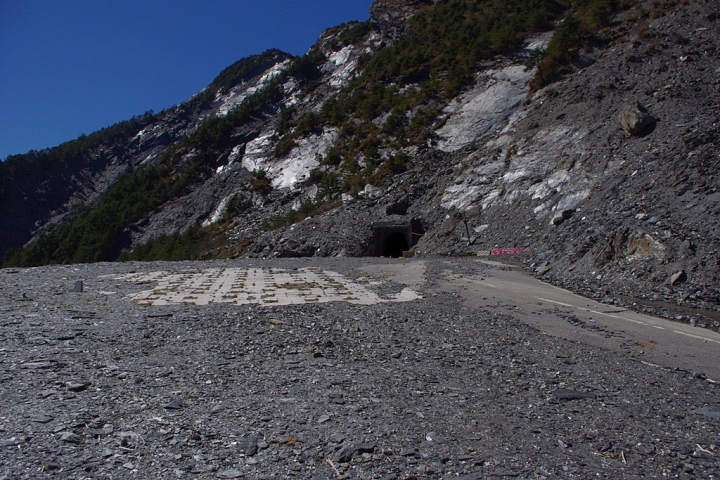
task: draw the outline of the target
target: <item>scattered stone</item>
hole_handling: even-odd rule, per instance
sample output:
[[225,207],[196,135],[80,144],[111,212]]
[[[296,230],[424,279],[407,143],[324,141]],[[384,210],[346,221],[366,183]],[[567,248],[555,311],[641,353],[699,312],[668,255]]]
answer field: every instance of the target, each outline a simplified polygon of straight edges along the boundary
[[85,390],[89,387],[90,383],[88,382],[82,382],[84,383],[76,382],[68,382],[67,381],[66,386],[69,391],[77,393]]
[[669,283],[671,284],[669,285],[675,286],[679,284],[687,281],[687,275],[685,271],[681,270],[671,275]]
[[558,401],[566,401],[582,399],[592,399],[597,398],[595,394],[591,392],[585,392],[568,389],[558,389],[553,392],[553,398]]
[[560,215],[555,217],[552,221],[553,225],[559,225],[571,218],[575,211],[576,210],[570,209],[566,210],[563,210]]
[[51,389],[47,389],[41,391],[37,393],[38,398],[44,399],[56,394],[58,392],[55,390]]
[[536,272],[538,276],[542,276],[549,272],[552,268],[550,265],[544,265],[546,266],[542,266],[537,269]]
[[598,450],[599,451],[602,453],[608,452],[608,451],[612,450],[612,444],[610,441],[606,441],[599,445]]
[[46,471],[52,471],[59,470],[61,467],[60,463],[56,461],[45,461],[41,464],[43,465],[43,470]]
[[355,452],[355,448],[349,445],[344,446],[333,455],[332,460],[339,463],[347,463],[351,461],[353,456]]
[[35,423],[45,424],[51,422],[55,418],[51,415],[40,415],[31,418],[31,421]]
[[243,477],[245,475],[240,470],[234,469],[230,469],[219,473],[216,478],[225,479],[234,479]]
[[0,439],[0,447],[10,447],[20,445],[23,443],[22,441],[14,437],[13,438],[7,439]]
[[633,107],[627,108],[623,110],[619,113],[619,120],[622,127],[630,136],[640,136],[645,133],[656,124],[657,120],[651,115],[647,111],[640,103],[636,103]]
[[84,288],[84,284],[83,281],[75,281],[74,284],[73,288],[73,292],[83,292]]
[[712,418],[720,419],[720,405],[710,405],[693,410],[692,413],[703,415]]
[[357,446],[357,452],[362,454],[363,453],[370,453],[370,454],[374,453],[376,446],[374,443],[363,443]]
[[183,408],[185,406],[178,400],[173,400],[163,405],[163,408],[169,410],[178,410]]
[[410,456],[414,456],[417,454],[417,450],[415,448],[409,447],[400,451],[400,456],[404,456],[406,457]]
[[247,456],[253,456],[257,454],[258,450],[258,445],[256,437],[250,437],[243,440],[238,441],[238,450],[242,453]]
[[67,443],[78,445],[83,443],[84,441],[84,437],[82,437],[72,432],[65,432],[61,435],[60,440]]
[[38,361],[34,362],[28,362],[21,364],[21,368],[35,370],[52,368],[54,362],[44,361]]

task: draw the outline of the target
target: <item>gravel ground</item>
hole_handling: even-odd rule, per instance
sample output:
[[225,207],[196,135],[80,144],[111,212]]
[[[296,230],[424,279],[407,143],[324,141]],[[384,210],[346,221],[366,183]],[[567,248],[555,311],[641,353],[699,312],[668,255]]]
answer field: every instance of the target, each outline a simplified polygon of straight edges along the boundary
[[[205,306],[178,305],[142,307],[126,297],[149,287],[111,279],[110,274],[213,266],[294,268],[311,265],[340,273],[386,297],[406,287],[365,266],[392,262],[380,259],[313,259],[166,264],[101,264],[0,271],[0,479],[80,478],[369,478],[707,478],[720,478],[720,406],[718,385],[686,371],[655,368],[623,355],[545,335],[509,316],[469,307],[444,279],[449,274],[477,273],[487,267],[468,259],[423,258],[427,269],[413,281],[423,300],[362,306],[343,302],[282,306],[213,304]],[[405,262],[417,272],[416,260],[394,260],[394,266]],[[84,281],[84,292],[72,292],[75,281]]]

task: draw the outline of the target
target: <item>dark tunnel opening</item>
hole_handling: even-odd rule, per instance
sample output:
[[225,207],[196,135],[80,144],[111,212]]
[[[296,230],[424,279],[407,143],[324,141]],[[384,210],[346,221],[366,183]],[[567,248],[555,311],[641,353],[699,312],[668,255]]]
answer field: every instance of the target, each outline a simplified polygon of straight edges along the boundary
[[403,252],[407,251],[409,247],[407,240],[404,234],[399,232],[396,232],[391,234],[385,239],[383,247],[383,256],[397,258],[403,256]]

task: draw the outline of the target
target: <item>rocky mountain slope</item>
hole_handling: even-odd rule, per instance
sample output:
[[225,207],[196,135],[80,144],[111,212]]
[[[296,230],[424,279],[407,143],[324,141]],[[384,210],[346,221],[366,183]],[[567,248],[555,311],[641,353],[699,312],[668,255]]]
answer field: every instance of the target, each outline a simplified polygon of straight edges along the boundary
[[526,10],[531,2],[377,0],[371,11],[371,20],[328,29],[304,58],[272,50],[229,66],[210,86],[184,103],[158,114],[147,114],[51,150],[9,158],[1,166],[0,249],[6,253],[6,265],[133,259],[384,255],[475,254],[513,246],[524,252],[513,258],[550,281],[606,300],[657,309],[676,318],[717,327],[720,316],[720,258],[718,152],[720,17],[711,1],[543,2],[541,10]]

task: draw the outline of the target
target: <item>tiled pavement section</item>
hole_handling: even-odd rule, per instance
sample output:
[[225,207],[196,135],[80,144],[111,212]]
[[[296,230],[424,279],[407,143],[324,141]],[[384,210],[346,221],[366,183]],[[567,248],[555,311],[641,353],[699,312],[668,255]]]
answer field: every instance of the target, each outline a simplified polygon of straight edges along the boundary
[[143,305],[159,305],[182,304],[204,305],[212,303],[283,305],[340,301],[367,305],[391,301],[408,301],[420,298],[418,294],[407,288],[399,293],[388,298],[383,298],[361,285],[352,282],[336,272],[322,270],[317,268],[304,268],[293,270],[273,268],[266,269],[256,268],[213,268],[201,270],[164,271],[133,273],[112,277],[118,280],[140,283],[158,283],[153,289],[140,292],[130,297],[137,303]]

